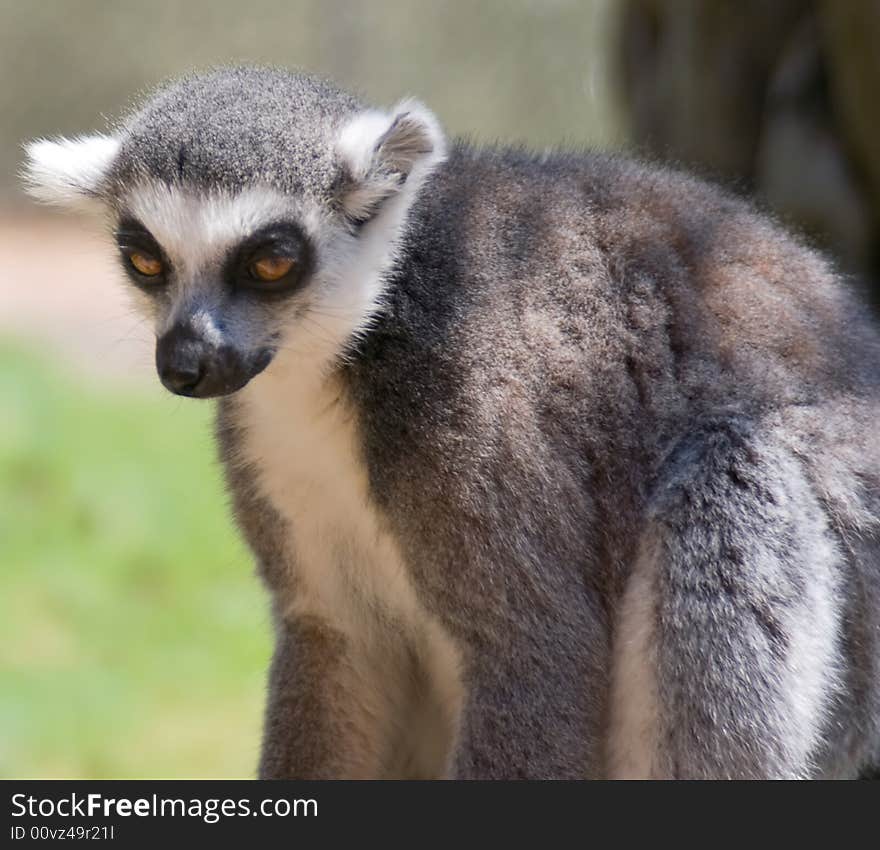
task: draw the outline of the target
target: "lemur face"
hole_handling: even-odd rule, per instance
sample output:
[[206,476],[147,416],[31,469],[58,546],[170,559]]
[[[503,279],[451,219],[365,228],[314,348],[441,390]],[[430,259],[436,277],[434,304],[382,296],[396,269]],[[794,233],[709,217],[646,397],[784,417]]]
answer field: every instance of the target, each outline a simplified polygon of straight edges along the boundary
[[128,190],[117,203],[115,235],[122,266],[138,293],[140,303],[153,320],[157,334],[156,368],[163,385],[173,393],[200,398],[221,396],[237,391],[268,366],[289,337],[315,334],[311,323],[320,323],[327,309],[328,282],[317,273],[342,248],[347,238],[345,228],[306,203],[289,198],[268,187],[248,189],[238,193],[224,192],[205,193],[187,185],[145,181]]
[[272,69],[230,69],[185,79],[157,93],[113,135],[31,143],[26,177],[34,196],[64,206],[103,208],[109,214],[122,265],[143,310],[153,320],[157,337],[156,362],[161,382],[175,394],[204,398],[232,394],[280,359],[289,369],[323,366],[343,354],[381,306],[382,277],[393,256],[395,244],[419,188],[444,155],[444,139],[434,117],[416,102],[404,102],[388,113],[369,109],[325,82]]

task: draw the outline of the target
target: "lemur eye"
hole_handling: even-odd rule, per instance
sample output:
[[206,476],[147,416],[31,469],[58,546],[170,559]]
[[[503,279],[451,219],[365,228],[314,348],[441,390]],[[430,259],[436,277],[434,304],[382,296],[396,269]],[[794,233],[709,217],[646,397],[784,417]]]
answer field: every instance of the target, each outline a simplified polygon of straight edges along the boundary
[[295,264],[295,259],[288,257],[265,257],[250,264],[250,269],[252,276],[258,280],[266,282],[274,282],[279,280],[289,273]]
[[128,259],[133,268],[140,274],[147,277],[155,277],[161,274],[163,270],[163,263],[158,259],[142,252],[135,251],[128,254]]

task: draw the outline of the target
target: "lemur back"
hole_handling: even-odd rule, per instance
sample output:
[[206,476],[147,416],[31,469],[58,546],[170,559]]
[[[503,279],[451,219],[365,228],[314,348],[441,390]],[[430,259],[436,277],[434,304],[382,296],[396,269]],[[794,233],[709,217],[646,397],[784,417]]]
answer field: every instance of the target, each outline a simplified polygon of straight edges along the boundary
[[[539,649],[543,657],[533,725],[547,712],[545,693],[589,724],[573,734],[581,750],[550,726],[558,746],[537,739],[537,750],[560,761],[542,765],[542,775],[574,774],[586,758],[597,775],[633,766],[618,750],[638,746],[638,729],[653,723],[658,741],[688,725],[687,710],[709,711],[709,694],[690,694],[698,660],[732,690],[731,749],[718,753],[660,755],[634,766],[637,775],[846,775],[877,750],[880,648],[867,636],[877,627],[880,596],[880,444],[877,427],[880,350],[862,309],[818,258],[736,200],[687,177],[604,156],[551,158],[542,162],[516,152],[478,152],[455,151],[416,218],[389,309],[351,367],[377,499],[413,547],[409,559],[433,598],[445,600],[449,628],[467,645]],[[668,680],[639,685],[655,705],[622,726],[603,727],[603,718],[627,711],[600,698],[628,665],[627,642],[647,629],[653,644],[668,640]],[[638,577],[647,541],[670,526],[678,530],[678,551],[666,543],[647,579]],[[787,651],[787,680],[778,693],[755,686],[753,675],[772,679]],[[749,735],[756,724],[771,738],[763,753]],[[732,621],[718,636],[707,627],[717,616]],[[638,704],[649,698],[625,690],[616,699]],[[499,748],[515,734],[498,722]],[[434,269],[443,265],[445,286],[433,286]],[[683,493],[670,517],[670,491]],[[621,622],[621,612],[634,610],[635,625]],[[801,707],[811,717],[794,733]],[[866,731],[853,757],[855,729]],[[747,657],[755,664],[732,682]],[[634,602],[632,584],[649,585]],[[775,551],[755,551],[763,540]]]
[[[87,189],[85,172],[33,152],[32,176],[44,197],[75,186],[112,209],[124,262],[154,257],[163,276],[160,291],[134,276],[160,329],[158,364],[163,383],[184,395],[219,396],[218,437],[237,518],[272,596],[276,638],[260,774],[269,777],[855,777],[880,761],[880,335],[825,260],[738,199],[680,173],[608,155],[449,147],[425,107],[410,102],[383,114],[320,82],[276,72],[229,70],[183,82],[150,102],[120,134],[119,150],[94,154]],[[291,136],[272,149],[270,106]]]

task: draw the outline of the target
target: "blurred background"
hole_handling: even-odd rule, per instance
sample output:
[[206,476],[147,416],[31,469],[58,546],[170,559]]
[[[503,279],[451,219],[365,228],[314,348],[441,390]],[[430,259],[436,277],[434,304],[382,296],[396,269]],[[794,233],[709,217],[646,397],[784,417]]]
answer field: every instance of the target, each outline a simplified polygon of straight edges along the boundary
[[450,131],[479,141],[516,140],[539,149],[550,145],[620,147],[685,166],[751,197],[833,256],[852,284],[877,301],[880,138],[880,4],[815,0],[481,0],[285,0],[141,2],[130,0],[0,1],[0,439],[0,777],[250,776],[254,772],[270,643],[266,601],[231,526],[211,442],[211,408],[161,393],[152,370],[152,334],[131,311],[99,224],[51,214],[24,200],[17,183],[22,140],[100,129],[163,79],[199,66],[242,61],[300,67],[328,75],[381,105],[412,93],[429,103]]

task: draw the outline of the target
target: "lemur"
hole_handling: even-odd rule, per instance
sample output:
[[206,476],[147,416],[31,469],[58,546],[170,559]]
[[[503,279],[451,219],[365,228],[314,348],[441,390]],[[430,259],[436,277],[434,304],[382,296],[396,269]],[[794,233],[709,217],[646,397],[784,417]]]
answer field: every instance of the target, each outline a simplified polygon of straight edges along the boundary
[[237,66],[171,82],[104,135],[30,142],[25,177],[36,197],[69,207],[105,210],[134,296],[156,327],[156,368],[164,386],[181,396],[218,399],[216,434],[237,521],[271,595],[275,638],[259,776],[267,778],[767,778],[856,777],[880,763],[880,334],[826,260],[740,198],[678,172],[613,154],[478,147],[446,139],[435,115],[414,99],[380,111],[312,75]]

